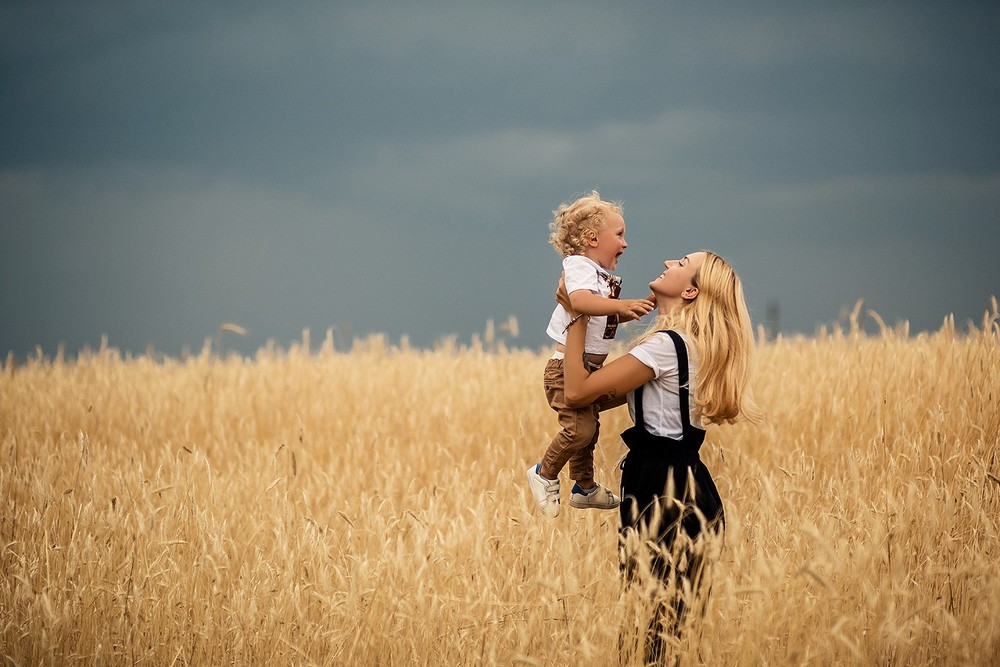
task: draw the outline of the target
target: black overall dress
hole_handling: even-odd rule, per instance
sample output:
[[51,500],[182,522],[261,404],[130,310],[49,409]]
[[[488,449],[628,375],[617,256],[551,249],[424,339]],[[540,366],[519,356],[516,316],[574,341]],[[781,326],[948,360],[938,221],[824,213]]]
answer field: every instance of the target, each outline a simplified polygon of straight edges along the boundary
[[[636,575],[636,557],[648,558],[652,573],[664,581],[669,579],[671,572],[698,585],[703,569],[701,554],[689,549],[681,559],[676,552],[692,542],[677,543],[681,529],[693,542],[704,530],[721,531],[724,525],[723,505],[714,481],[698,454],[705,437],[705,430],[691,426],[689,415],[689,373],[686,345],[678,333],[667,330],[676,348],[679,370],[679,394],[683,436],[679,439],[653,435],[644,426],[641,386],[634,391],[635,425],[620,434],[629,450],[622,463],[620,516],[621,520],[622,567],[628,582]],[[652,623],[649,651],[655,657],[662,651],[661,631],[670,632],[678,627],[687,606],[679,596],[673,603],[674,613],[670,619],[663,608]],[[655,542],[659,548],[645,550],[644,556],[625,548],[631,531],[640,531],[641,543]]]

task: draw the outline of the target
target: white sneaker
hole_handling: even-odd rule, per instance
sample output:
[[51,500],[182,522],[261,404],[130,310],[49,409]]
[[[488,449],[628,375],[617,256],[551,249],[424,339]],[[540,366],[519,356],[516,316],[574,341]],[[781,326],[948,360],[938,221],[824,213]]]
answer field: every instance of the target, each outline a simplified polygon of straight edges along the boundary
[[542,513],[551,518],[558,516],[560,509],[560,484],[558,479],[550,480],[542,477],[539,473],[540,463],[527,468],[526,474],[529,486],[533,497]]
[[575,491],[578,487],[574,486],[574,492],[571,493],[569,503],[573,507],[579,509],[585,509],[589,508],[610,510],[619,507],[621,499],[610,490],[600,485],[591,492],[587,494]]

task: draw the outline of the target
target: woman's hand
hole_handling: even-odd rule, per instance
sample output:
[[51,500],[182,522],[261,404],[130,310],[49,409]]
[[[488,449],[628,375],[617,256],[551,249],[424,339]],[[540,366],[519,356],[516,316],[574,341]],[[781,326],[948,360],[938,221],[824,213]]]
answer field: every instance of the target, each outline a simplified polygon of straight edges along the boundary
[[564,277],[565,276],[561,275],[556,292],[556,298],[559,304],[569,313],[571,317],[575,317],[577,314],[574,310],[568,293],[566,289]]

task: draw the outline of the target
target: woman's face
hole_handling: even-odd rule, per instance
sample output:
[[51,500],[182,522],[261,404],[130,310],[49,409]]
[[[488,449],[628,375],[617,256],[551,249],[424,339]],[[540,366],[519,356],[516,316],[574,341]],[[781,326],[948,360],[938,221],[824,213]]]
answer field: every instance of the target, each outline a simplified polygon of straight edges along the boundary
[[706,255],[703,251],[687,254],[679,260],[668,260],[664,261],[665,271],[648,285],[655,295],[675,298],[681,297],[692,298],[697,295],[697,289],[693,284],[693,278],[703,263]]

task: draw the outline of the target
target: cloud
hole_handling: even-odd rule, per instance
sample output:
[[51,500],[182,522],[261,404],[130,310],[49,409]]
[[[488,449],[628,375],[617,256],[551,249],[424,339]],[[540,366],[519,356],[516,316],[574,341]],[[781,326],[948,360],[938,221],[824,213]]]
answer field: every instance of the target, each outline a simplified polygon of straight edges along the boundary
[[[882,4],[842,6],[803,4],[768,12],[757,7],[746,7],[742,13],[721,13],[705,26],[705,33],[699,34],[704,48],[691,50],[702,54],[714,53],[727,57],[742,67],[756,69],[816,58],[872,64],[897,66],[923,61],[932,43],[931,32],[942,18],[940,8],[931,5],[913,6],[903,13],[889,10]],[[697,33],[689,33],[689,41]]]
[[[551,308],[549,282],[559,263],[546,242],[548,218],[557,204],[591,188],[624,202],[632,245],[621,267],[628,287],[642,286],[665,256],[707,246],[737,259],[756,298],[779,297],[804,329],[884,285],[889,300],[910,284],[933,314],[953,304],[921,267],[937,252],[971,261],[958,274],[969,294],[994,281],[985,249],[997,246],[997,195],[996,112],[996,17],[989,3],[832,6],[828,3],[608,3],[308,2],[293,5],[96,2],[7,3],[0,11],[0,57],[7,66],[0,112],[0,193],[5,237],[0,274],[7,285],[4,339],[46,343],[64,332],[114,330],[141,346],[151,331],[193,345],[225,320],[249,328],[248,345],[259,335],[296,336],[302,327],[349,323],[358,331],[406,332],[425,340],[517,314],[527,340]],[[903,266],[886,278],[881,265]]]
[[571,58],[616,52],[628,44],[630,32],[622,12],[602,3],[559,2],[539,4],[525,1],[498,3],[473,3],[436,0],[427,2],[380,5],[369,3],[352,5],[340,15],[345,33],[360,49],[390,60],[408,59],[435,51],[452,51],[467,57],[487,59],[494,64],[512,60],[533,61],[541,55]]
[[614,173],[617,180],[637,179],[646,182],[688,169],[682,157],[723,133],[736,131],[736,123],[718,114],[683,110],[661,114],[647,121],[625,121],[598,122],[590,126],[568,129],[513,126],[440,138],[415,137],[409,141],[382,143],[352,168],[348,180],[352,192],[367,191],[375,198],[377,184],[386,180],[404,188],[381,195],[410,201],[449,183],[458,193],[468,188],[477,190],[472,197],[480,201],[491,188],[506,190],[520,187],[526,182],[552,178],[584,184],[591,181],[596,173]]
[[795,229],[804,229],[815,238],[830,240],[832,224],[839,228],[837,235],[864,234],[866,238],[919,239],[936,244],[956,243],[961,244],[1000,243],[1000,229],[993,222],[1000,207],[1000,173],[968,174],[953,172],[934,172],[873,174],[861,172],[828,179],[820,179],[810,182],[772,185],[757,192],[753,197],[763,210],[775,213],[776,219],[792,221],[790,225],[780,224],[775,234],[786,234]]

